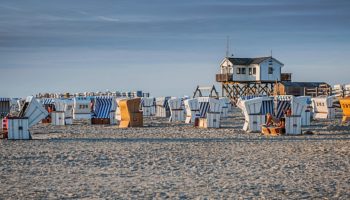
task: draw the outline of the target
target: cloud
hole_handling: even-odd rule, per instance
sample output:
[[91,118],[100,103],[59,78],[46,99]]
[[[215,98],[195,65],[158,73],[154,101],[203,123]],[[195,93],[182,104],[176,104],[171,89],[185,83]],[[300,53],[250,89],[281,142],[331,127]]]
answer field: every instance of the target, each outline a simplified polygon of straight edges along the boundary
[[75,12],[82,15],[88,15],[88,12],[81,10],[76,10]]
[[13,6],[4,5],[0,5],[0,9],[1,8],[14,11],[21,11],[21,9],[17,7]]
[[103,16],[99,16],[96,18],[104,21],[115,22],[119,22],[120,20],[120,19],[109,17]]

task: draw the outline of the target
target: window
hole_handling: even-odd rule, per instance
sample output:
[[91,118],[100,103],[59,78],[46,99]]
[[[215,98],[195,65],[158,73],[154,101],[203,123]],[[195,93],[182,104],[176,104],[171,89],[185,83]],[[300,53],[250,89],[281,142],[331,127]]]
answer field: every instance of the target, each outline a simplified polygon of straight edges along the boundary
[[268,74],[273,74],[273,67],[269,67],[268,70]]
[[236,73],[237,74],[241,74],[241,68],[237,68]]
[[241,68],[241,74],[246,74],[246,68]]
[[253,71],[253,75],[256,75],[256,68],[254,66]]
[[249,68],[249,75],[252,75],[252,68]]

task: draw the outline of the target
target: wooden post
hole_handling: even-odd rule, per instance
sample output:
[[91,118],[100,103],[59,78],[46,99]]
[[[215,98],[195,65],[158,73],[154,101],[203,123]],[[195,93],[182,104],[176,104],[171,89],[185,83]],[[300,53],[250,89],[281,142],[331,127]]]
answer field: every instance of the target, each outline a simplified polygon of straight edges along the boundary
[[222,85],[222,97],[224,97],[224,85]]
[[238,99],[242,96],[251,95],[273,95],[274,93],[274,88],[275,84],[279,84],[276,82],[277,83],[271,82],[263,83],[259,82],[255,82],[251,81],[253,82],[222,82],[222,95],[230,98],[233,103],[236,103]]

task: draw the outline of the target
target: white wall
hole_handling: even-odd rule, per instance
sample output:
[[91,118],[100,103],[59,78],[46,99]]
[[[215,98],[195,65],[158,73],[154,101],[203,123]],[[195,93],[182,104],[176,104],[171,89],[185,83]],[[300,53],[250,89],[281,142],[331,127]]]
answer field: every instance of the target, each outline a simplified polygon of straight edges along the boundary
[[257,65],[257,71],[256,76],[256,80],[259,81],[261,80],[261,75],[260,77],[261,72],[261,68],[260,65]]
[[[280,81],[281,72],[281,68],[283,66],[279,63],[273,60],[272,59],[272,64],[273,65],[269,65],[269,59],[268,59],[261,63],[260,64],[261,75],[260,80],[263,81]],[[268,68],[271,66],[273,67],[273,72],[272,74],[268,74]]]
[[221,74],[232,73],[233,73],[232,70],[231,63],[226,59],[225,58],[221,65],[220,72]]
[[[221,64],[220,72],[223,73],[232,73],[233,75],[233,80],[236,81],[280,81],[281,69],[282,65],[278,62],[273,59],[272,60],[272,65],[268,65],[270,64],[269,60],[271,59],[267,59],[263,62],[259,64],[253,64],[248,66],[244,65],[236,65],[230,66],[233,64],[225,59],[224,59]],[[243,74],[237,74],[237,68],[245,68],[247,73]],[[249,68],[253,68],[255,67],[256,69],[256,74],[249,75]],[[273,67],[273,74],[268,74],[268,68],[271,66]]]
[[[253,65],[246,66],[244,65],[234,65],[233,68],[233,80],[238,81],[254,81],[258,80],[259,76],[259,66],[255,64]],[[244,74],[237,74],[237,68],[244,68],[246,69],[246,73]],[[253,71],[254,66],[256,69],[256,74],[249,75],[249,68],[252,68]]]

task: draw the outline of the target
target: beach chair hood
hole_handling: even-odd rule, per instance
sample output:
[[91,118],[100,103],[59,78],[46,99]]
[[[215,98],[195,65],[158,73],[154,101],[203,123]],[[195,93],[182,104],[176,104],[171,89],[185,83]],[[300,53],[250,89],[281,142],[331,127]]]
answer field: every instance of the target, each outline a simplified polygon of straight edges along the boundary
[[28,119],[28,127],[31,127],[39,122],[48,116],[48,112],[45,109],[33,96],[30,96],[26,98],[26,105],[22,110],[19,117],[27,117]]

